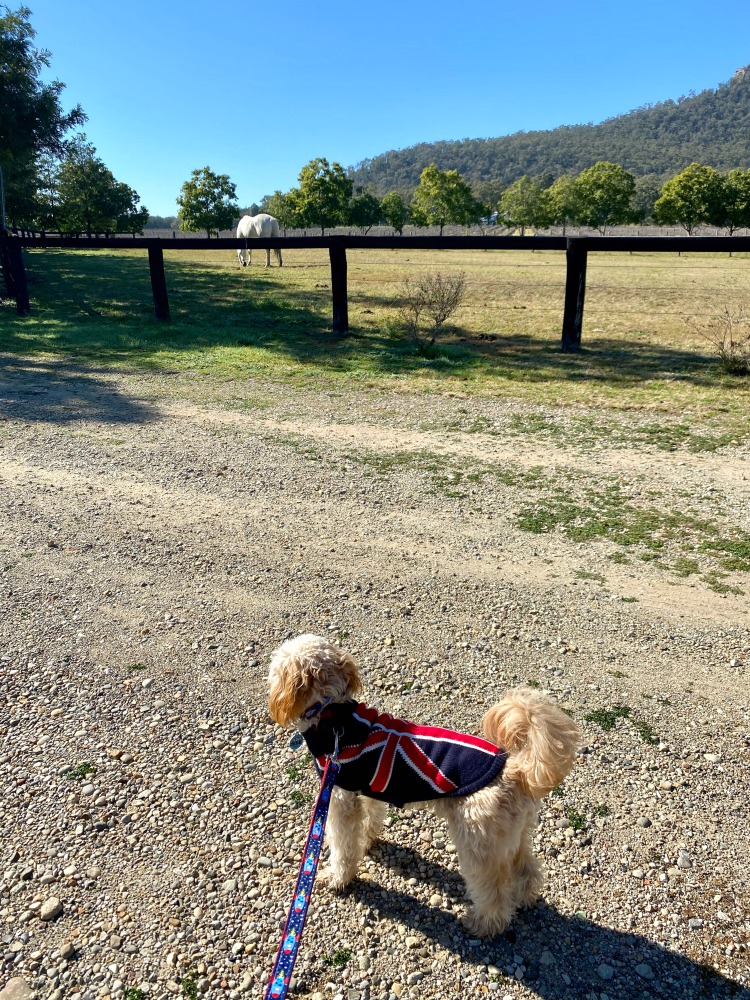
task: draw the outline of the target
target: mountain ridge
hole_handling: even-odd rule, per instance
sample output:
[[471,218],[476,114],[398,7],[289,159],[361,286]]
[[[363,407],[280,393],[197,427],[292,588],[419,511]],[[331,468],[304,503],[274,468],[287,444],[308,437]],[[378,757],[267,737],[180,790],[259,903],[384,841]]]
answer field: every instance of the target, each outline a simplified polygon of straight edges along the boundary
[[490,183],[510,184],[521,176],[576,174],[601,159],[619,163],[636,176],[650,175],[665,180],[695,160],[723,171],[737,167],[750,168],[750,65],[738,69],[727,82],[686,97],[645,105],[595,124],[562,125],[550,130],[521,131],[495,138],[450,140],[416,144],[399,150],[390,150],[348,168],[355,185],[365,187],[381,197],[392,190],[407,192],[417,186],[421,170],[432,162],[441,170],[457,170],[474,186]]

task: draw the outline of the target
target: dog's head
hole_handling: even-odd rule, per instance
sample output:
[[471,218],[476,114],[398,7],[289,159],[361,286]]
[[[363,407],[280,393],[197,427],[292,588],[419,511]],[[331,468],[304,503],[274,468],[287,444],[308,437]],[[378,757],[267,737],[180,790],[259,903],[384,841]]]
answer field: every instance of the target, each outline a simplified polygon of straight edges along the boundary
[[279,725],[286,727],[296,722],[301,722],[300,728],[304,728],[304,713],[318,702],[321,707],[328,702],[340,701],[359,693],[361,686],[359,670],[351,656],[324,638],[306,634],[284,642],[274,654],[271,661],[268,680],[269,684],[269,710],[272,717]]

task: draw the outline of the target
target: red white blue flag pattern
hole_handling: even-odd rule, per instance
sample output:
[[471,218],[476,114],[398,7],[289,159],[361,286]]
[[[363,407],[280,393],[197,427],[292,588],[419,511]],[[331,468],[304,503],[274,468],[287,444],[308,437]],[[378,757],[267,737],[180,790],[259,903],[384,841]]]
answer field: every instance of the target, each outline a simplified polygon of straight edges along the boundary
[[326,707],[321,714],[318,724],[302,733],[315,760],[319,773],[323,773],[327,757],[333,750],[335,731],[339,736],[338,758],[341,767],[335,783],[340,787],[400,806],[413,802],[471,794],[490,783],[502,770],[507,759],[506,751],[485,739],[439,727],[418,725],[351,701]]
[[321,787],[315,806],[298,876],[282,939],[265,995],[263,1000],[284,1000],[287,994],[306,918],[321,850],[331,795],[339,767],[335,760],[329,759],[323,771]]

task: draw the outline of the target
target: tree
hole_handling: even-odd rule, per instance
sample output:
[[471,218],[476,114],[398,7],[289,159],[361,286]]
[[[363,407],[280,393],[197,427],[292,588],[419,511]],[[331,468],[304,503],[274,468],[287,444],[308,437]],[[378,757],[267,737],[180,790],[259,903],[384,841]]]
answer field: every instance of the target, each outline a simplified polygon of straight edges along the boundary
[[550,187],[547,192],[549,215],[549,224],[563,226],[563,236],[568,225],[576,222],[578,215],[578,196],[575,178],[566,174],[560,176]]
[[410,210],[399,193],[395,192],[391,192],[382,199],[380,205],[380,209],[382,217],[386,224],[394,228],[399,235],[403,235],[403,229],[410,217]]
[[718,201],[712,220],[717,225],[727,229],[731,236],[737,229],[750,228],[750,170],[744,170],[737,168],[721,176]]
[[415,190],[411,208],[412,221],[418,226],[438,226],[442,236],[445,224],[471,225],[482,217],[482,206],[474,197],[471,187],[456,170],[440,171],[433,163],[422,171],[419,185]]
[[[28,7],[22,6],[15,11],[3,6],[5,13],[0,15],[0,166],[5,194],[5,212],[12,225],[34,224],[37,208],[36,192],[38,159],[44,152],[60,156],[65,153],[65,133],[84,122],[87,118],[79,104],[68,112],[63,111],[59,97],[65,86],[57,80],[46,84],[40,80],[41,72],[50,65],[50,52],[36,48],[33,43],[36,34],[29,21],[31,13]],[[3,215],[0,225],[6,225]]]
[[330,164],[326,158],[315,158],[303,167],[298,177],[301,212],[306,225],[320,226],[322,236],[326,228],[347,223],[348,209],[353,189],[353,183],[339,163]]
[[633,215],[635,220],[641,223],[645,223],[653,220],[655,204],[661,194],[661,183],[656,175],[647,175],[636,178],[635,190],[632,202]]
[[604,161],[600,161],[578,175],[575,182],[576,188],[578,221],[583,225],[598,229],[604,235],[607,226],[620,225],[633,221],[632,201],[635,190],[635,178],[620,165]]
[[262,202],[263,210],[277,219],[283,230],[305,228],[299,189],[295,188],[284,194],[279,190],[275,191],[273,195],[264,198]]
[[713,167],[705,166],[694,162],[664,184],[661,194],[654,207],[654,216],[657,222],[667,225],[680,224],[689,235],[693,234],[698,225],[708,223],[716,218],[721,195],[721,182],[719,174]]
[[350,224],[361,228],[366,234],[371,227],[380,223],[382,215],[380,201],[368,192],[364,191],[360,188],[349,204],[349,220]]
[[205,230],[209,239],[213,231],[217,234],[222,230],[232,228],[237,217],[236,187],[226,174],[216,174],[208,166],[193,171],[190,179],[182,185],[181,193],[176,202],[180,211],[181,223],[180,230],[193,232]]
[[86,136],[81,134],[71,146],[66,157],[60,165],[57,181],[57,207],[53,206],[49,212],[51,224],[63,231],[93,231],[140,232],[148,222],[149,213],[145,207],[139,208],[140,199],[137,193],[125,183],[119,182],[96,154],[95,147],[86,141]]
[[525,174],[505,190],[501,196],[498,207],[498,215],[507,226],[520,227],[523,236],[526,227],[545,228],[550,224],[550,209],[548,192]]

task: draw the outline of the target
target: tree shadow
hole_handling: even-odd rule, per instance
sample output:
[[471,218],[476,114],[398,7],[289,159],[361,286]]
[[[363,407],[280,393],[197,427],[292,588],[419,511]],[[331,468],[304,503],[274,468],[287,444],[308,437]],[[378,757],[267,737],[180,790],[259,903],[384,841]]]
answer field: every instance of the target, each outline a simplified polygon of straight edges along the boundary
[[[446,331],[426,358],[407,337],[377,321],[355,324],[346,338],[331,333],[330,275],[323,264],[324,279],[311,290],[292,287],[284,274],[295,266],[243,269],[228,251],[225,270],[220,262],[191,259],[191,251],[167,253],[165,267],[172,322],[160,323],[154,316],[147,259],[144,253],[46,250],[26,253],[34,315],[7,323],[6,350],[22,354],[50,351],[73,354],[90,362],[119,364],[162,370],[169,355],[220,348],[253,347],[301,366],[342,372],[360,370],[389,375],[447,375],[470,379],[473,375],[529,383],[560,381],[625,389],[653,381],[679,381],[699,388],[738,381],[717,373],[717,359],[695,351],[654,344],[630,343],[584,334],[580,353],[562,354],[559,333],[543,337],[519,334],[478,334],[455,327]],[[356,293],[349,303],[382,308],[382,298]]]
[[[350,897],[370,907],[379,919],[384,916],[398,921],[466,961],[496,966],[506,978],[500,985],[500,996],[514,981],[514,974],[520,963],[523,967],[523,985],[544,1000],[575,1000],[605,994],[611,1000],[642,1000],[643,996],[672,1000],[679,997],[750,1000],[750,990],[708,965],[671,950],[636,932],[621,931],[598,925],[581,913],[565,915],[543,900],[519,912],[506,933],[483,941],[470,937],[455,914],[431,907],[405,892],[370,881],[355,881],[349,891]],[[434,890],[462,901],[464,884],[458,873],[426,860],[412,848],[380,843],[372,853],[379,865],[403,867],[405,878],[411,872],[420,873],[420,883],[434,883]]]
[[44,421],[63,424],[84,421],[96,421],[110,424],[147,423],[158,417],[154,408],[121,392],[108,376],[107,369],[97,369],[82,363],[57,359],[40,360],[27,358],[22,359],[0,353],[0,421],[13,419],[31,421]]

